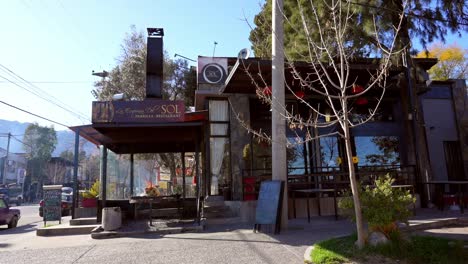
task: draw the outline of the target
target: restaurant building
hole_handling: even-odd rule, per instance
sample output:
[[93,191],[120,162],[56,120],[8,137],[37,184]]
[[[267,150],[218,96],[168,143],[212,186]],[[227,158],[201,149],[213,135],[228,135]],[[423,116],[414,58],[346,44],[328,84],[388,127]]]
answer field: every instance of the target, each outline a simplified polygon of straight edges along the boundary
[[[437,63],[437,59],[414,59],[413,78],[417,104],[411,102],[410,86],[404,75],[404,69],[395,67],[390,70],[385,95],[374,117],[368,122],[351,129],[353,152],[358,177],[363,180],[390,173],[399,185],[410,185],[418,198],[418,206],[443,202],[432,185],[426,183],[432,181],[466,181],[468,164],[467,143],[466,85],[464,80],[430,81],[427,71]],[[259,131],[271,135],[271,107],[257,96],[260,82],[264,84],[263,93],[267,92],[271,83],[271,61],[254,58],[242,60],[236,71],[239,58],[224,58],[198,57],[198,89],[196,93],[196,110],[208,110],[210,119],[209,144],[206,149],[209,166],[207,181],[212,183],[211,194],[221,194],[228,200],[243,201],[256,200],[260,181],[271,178],[271,146],[269,142],[260,140],[246,130]],[[325,187],[319,181],[340,181],[342,187],[347,188],[347,170],[342,161],[346,161],[343,139],[338,136],[330,136],[307,140],[309,131],[304,129],[287,127],[288,143],[304,142],[300,144],[291,144],[287,151],[288,188],[290,197],[296,187]],[[314,105],[324,102],[324,98],[301,87],[293,75],[293,71],[305,75],[312,70],[306,63],[296,62],[291,65],[285,65],[286,107],[291,112],[295,111],[302,116],[311,115],[307,104]],[[370,77],[369,73],[377,67],[370,59],[359,59],[350,65],[351,78],[364,87]],[[359,114],[372,109],[375,95],[370,92],[353,103],[356,110],[354,117],[359,119]],[[339,127],[312,130],[312,137],[328,134]],[[456,186],[444,186],[444,194],[457,192]],[[304,209],[305,199],[299,199],[298,205]],[[288,207],[295,207],[291,198]],[[316,194],[314,200],[322,194]],[[327,210],[331,215],[334,210]]]
[[[266,91],[271,84],[271,61],[258,58],[198,57],[198,87],[195,94],[195,112],[187,112],[183,102],[161,100],[163,29],[148,29],[148,44],[146,98],[141,101],[121,101],[93,102],[93,124],[70,128],[79,135],[100,146],[102,150],[100,207],[119,205],[127,211],[132,211],[129,198],[143,194],[146,184],[167,185],[161,177],[161,167],[142,159],[135,159],[135,154],[168,153],[180,156],[180,182],[183,207],[198,219],[205,217],[202,204],[211,197],[221,197],[233,216],[238,216],[243,221],[252,221],[260,182],[271,178],[271,142],[256,139],[246,128],[271,134],[271,107],[257,98],[258,84],[264,82]],[[409,85],[403,74],[403,68],[391,68],[385,96],[372,120],[351,130],[353,151],[358,177],[362,180],[371,179],[389,173],[396,178],[398,183],[410,186],[423,206],[436,201],[432,186],[423,183],[433,180],[466,180],[468,160],[466,130],[466,87],[464,81],[455,80],[431,82],[426,71],[438,62],[434,59],[414,59],[413,84]],[[334,187],[334,193],[319,193],[310,198],[320,202],[311,212],[324,215],[337,213],[332,198],[341,195],[348,183],[343,141],[339,136],[316,137],[338,130],[334,127],[309,131],[287,127],[288,142],[297,142],[288,146],[287,155],[288,191],[306,186],[317,188]],[[300,87],[291,74],[292,68],[285,66],[285,82],[291,88],[286,93],[286,108],[302,116],[311,115],[307,105],[321,104],[324,98]],[[365,86],[370,77],[369,73],[378,69],[371,59],[355,59],[350,66],[351,76],[361,86]],[[300,195],[289,201],[289,217],[305,216],[305,198]],[[357,118],[375,103],[372,92],[354,102],[357,110],[353,117]],[[294,62],[294,70],[306,75],[311,68],[307,63]],[[417,103],[412,102],[410,88],[416,89]],[[187,161],[193,165],[188,174]],[[424,159],[430,161],[426,165],[420,163]],[[448,186],[445,191],[452,191]]]

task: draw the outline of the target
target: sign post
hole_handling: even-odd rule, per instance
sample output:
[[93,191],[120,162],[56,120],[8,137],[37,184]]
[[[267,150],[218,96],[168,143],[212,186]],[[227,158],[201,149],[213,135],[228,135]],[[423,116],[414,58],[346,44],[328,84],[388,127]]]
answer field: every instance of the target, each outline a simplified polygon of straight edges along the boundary
[[254,232],[260,231],[262,225],[273,225],[275,228],[274,233],[276,234],[280,232],[281,222],[281,217],[282,203],[284,187],[284,182],[279,180],[272,181],[265,181],[261,182],[260,191],[257,203],[256,212],[256,219],[254,227]]
[[61,205],[62,185],[44,185],[43,188],[43,216],[44,226],[46,226],[47,221],[58,221],[61,225]]

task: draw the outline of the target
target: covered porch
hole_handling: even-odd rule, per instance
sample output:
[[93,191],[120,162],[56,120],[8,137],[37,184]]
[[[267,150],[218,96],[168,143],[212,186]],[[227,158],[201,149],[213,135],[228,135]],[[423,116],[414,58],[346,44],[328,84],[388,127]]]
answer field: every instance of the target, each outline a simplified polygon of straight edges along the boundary
[[[199,222],[201,214],[201,208],[202,198],[207,188],[202,166],[203,160],[201,153],[205,143],[204,138],[206,111],[187,113],[179,112],[179,117],[163,120],[159,117],[149,117],[143,114],[141,118],[133,116],[133,119],[126,119],[118,116],[119,109],[147,109],[165,104],[177,104],[177,102],[158,100],[146,100],[138,106],[132,102],[113,102],[113,107],[107,107],[107,111],[112,111],[114,120],[98,120],[95,115],[97,109],[108,102],[95,102],[93,110],[93,124],[74,127],[70,127],[76,134],[100,147],[101,154],[100,179],[101,184],[97,210],[97,220],[101,221],[102,210],[106,207],[120,207],[126,219],[161,217],[173,217],[181,219],[193,219]],[[161,160],[157,163],[155,154],[162,154],[166,158],[165,162],[174,165],[175,173],[165,166]],[[158,197],[148,197],[144,189],[150,186],[156,187],[158,193]],[[76,198],[74,208],[79,204]]]

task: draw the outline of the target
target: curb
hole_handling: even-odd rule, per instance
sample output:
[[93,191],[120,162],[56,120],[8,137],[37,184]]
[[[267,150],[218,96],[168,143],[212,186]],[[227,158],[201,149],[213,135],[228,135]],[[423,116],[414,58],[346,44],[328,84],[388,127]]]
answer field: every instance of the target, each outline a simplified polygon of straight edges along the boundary
[[465,220],[458,218],[446,218],[448,219],[435,220],[437,221],[422,223],[413,225],[405,226],[400,226],[400,230],[403,231],[408,232],[420,230],[425,229],[439,228],[444,226],[458,224],[456,223],[464,222]]
[[36,235],[39,236],[56,236],[73,235],[77,235],[90,234],[92,230],[96,228],[97,225],[87,225],[85,226],[77,226],[72,228],[68,227],[52,227],[44,228],[44,227],[36,229]]
[[133,231],[99,231],[103,228],[100,226],[98,226],[91,231],[91,238],[96,239],[106,239],[110,238],[129,237],[138,235],[153,234],[167,235],[168,234],[175,234],[191,232],[202,232],[204,227],[201,224],[200,226],[182,227],[167,228],[155,230]]
[[314,248],[313,244],[312,246],[308,247],[305,252],[304,255],[304,263],[308,264],[312,264],[313,263],[311,258],[311,254]]

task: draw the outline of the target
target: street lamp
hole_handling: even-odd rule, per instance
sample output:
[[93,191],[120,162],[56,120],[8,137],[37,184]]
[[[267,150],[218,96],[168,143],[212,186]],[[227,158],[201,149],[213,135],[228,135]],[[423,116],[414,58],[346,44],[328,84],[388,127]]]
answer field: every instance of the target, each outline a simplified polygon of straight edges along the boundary
[[[102,84],[104,88],[105,78],[109,76],[109,72],[108,72],[104,70],[101,72],[95,72],[93,69],[92,71],[92,75],[95,76],[102,77]],[[96,98],[94,99],[98,99],[98,95],[96,91],[97,90],[93,90],[91,91],[92,95]]]
[[92,74],[92,75],[97,76],[104,78],[109,76],[109,72],[108,72],[104,70],[101,72],[95,72],[93,69]]
[[197,61],[184,56],[179,54],[175,53],[174,57],[181,57],[185,59],[193,62],[197,62]]

